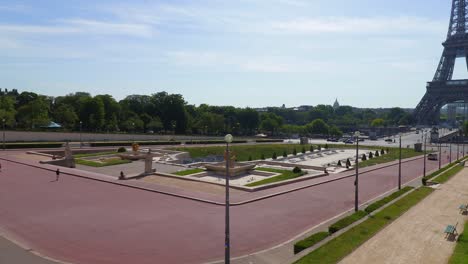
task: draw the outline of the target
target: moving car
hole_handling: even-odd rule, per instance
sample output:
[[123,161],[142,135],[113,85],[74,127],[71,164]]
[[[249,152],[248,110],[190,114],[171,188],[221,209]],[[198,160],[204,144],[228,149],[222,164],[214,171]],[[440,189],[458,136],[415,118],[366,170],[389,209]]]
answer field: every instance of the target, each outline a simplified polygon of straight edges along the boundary
[[433,153],[429,153],[431,154],[428,154],[428,160],[438,160],[438,154]]

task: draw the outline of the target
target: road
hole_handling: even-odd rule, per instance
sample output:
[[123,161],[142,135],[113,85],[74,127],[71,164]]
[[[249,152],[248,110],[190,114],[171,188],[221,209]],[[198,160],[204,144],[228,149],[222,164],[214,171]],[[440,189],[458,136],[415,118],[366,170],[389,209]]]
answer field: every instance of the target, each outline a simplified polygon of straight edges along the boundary
[[[75,263],[199,263],[222,259],[224,251],[224,207],[110,184],[66,175],[62,175],[58,182],[54,181],[55,176],[52,172],[14,163],[2,161],[3,170],[0,176],[0,227],[8,232],[17,241],[51,258]],[[256,252],[282,243],[328,219],[352,208],[354,204],[354,178],[347,178],[244,205],[231,207],[232,257]],[[397,183],[397,165],[365,173],[360,175],[360,204],[394,188]],[[422,158],[402,164],[402,182],[407,182],[422,174]],[[428,171],[438,166],[438,162],[428,162]]]

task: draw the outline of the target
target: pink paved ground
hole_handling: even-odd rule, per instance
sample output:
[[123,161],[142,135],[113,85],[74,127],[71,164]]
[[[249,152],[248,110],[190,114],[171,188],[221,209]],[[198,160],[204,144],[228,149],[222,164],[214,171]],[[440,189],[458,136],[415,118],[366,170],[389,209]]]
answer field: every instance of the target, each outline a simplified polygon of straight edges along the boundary
[[[55,176],[53,172],[14,163],[2,161],[3,170],[0,174],[0,228],[6,230],[10,236],[39,252],[52,258],[75,263],[199,263],[223,258],[224,230],[224,207],[110,184],[62,174],[60,181],[53,182]],[[268,248],[285,241],[325,220],[352,208],[354,196],[353,178],[348,178],[256,202],[231,208],[232,256],[238,256]],[[396,165],[360,175],[360,204],[396,187],[398,169]],[[422,175],[422,158],[403,164],[403,183]],[[428,171],[438,167],[438,162],[428,162]]]

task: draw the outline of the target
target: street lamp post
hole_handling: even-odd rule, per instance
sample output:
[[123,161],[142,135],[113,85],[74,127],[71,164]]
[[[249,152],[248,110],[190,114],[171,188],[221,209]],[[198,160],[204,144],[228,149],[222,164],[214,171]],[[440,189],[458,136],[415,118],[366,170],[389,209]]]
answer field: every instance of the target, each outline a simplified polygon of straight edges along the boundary
[[449,144],[449,163],[452,163],[452,142],[450,139]]
[[355,171],[356,171],[355,180],[354,185],[355,183],[355,210],[357,213],[358,209],[358,187],[359,181],[358,183],[359,176],[358,178],[359,172],[359,150],[359,139],[360,133],[361,132],[357,131],[353,134],[355,135],[356,145],[356,154]]
[[132,137],[132,141],[135,142],[135,124],[136,123],[132,122],[132,132],[133,130]]
[[83,144],[82,141],[82,121],[79,122],[80,126],[80,147],[81,149]]
[[5,141],[5,122],[6,122],[5,118],[2,119],[3,129],[3,148],[4,152],[6,148]]
[[401,190],[401,170],[402,154],[402,141],[401,134],[399,134],[399,165],[398,182],[398,189]]
[[458,135],[456,139],[457,141],[457,160],[459,160],[459,137]]
[[423,168],[423,177],[427,176],[426,175],[426,145],[427,137],[427,133],[425,133],[424,136],[424,160],[423,165],[424,163]]
[[438,156],[439,162],[439,171],[441,168],[441,158],[442,160],[441,151],[441,144],[439,141],[439,158]]
[[225,211],[225,263],[228,264],[230,263],[230,233],[229,212],[229,168],[230,158],[229,149],[229,145],[233,140],[233,135],[229,134],[225,136],[226,148],[226,178],[225,183],[226,181],[225,188],[226,192]]

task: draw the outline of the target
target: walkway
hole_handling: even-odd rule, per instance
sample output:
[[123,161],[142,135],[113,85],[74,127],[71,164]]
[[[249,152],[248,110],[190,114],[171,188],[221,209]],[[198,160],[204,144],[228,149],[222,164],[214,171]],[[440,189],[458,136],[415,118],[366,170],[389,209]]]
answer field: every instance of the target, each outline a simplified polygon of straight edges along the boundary
[[465,169],[455,176],[446,183],[438,187],[436,191],[375,236],[365,243],[350,255],[340,262],[342,264],[351,264],[358,263],[362,264],[387,263],[414,263],[435,264],[446,263],[452,254],[455,247],[455,242],[447,241],[443,232],[448,223],[454,225],[458,222],[457,230],[460,234],[463,230],[464,223],[468,217],[460,214],[458,209],[458,205],[468,202],[468,169]]

